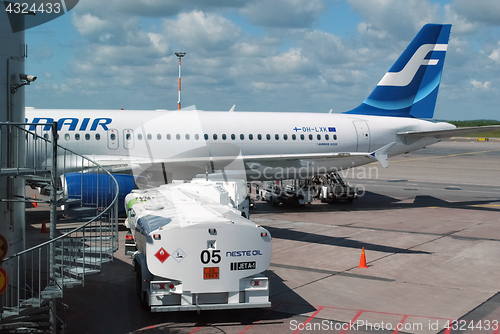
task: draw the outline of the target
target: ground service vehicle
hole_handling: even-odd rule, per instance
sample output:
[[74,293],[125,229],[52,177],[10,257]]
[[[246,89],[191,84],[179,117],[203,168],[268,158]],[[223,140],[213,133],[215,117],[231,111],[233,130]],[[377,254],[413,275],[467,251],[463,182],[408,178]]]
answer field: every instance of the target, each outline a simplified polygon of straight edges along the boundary
[[137,277],[137,292],[142,304],[153,312],[264,307],[270,307],[268,278],[261,273],[269,267],[271,255],[271,237],[268,231],[242,216],[240,211],[232,206],[228,191],[219,183],[211,181],[204,182],[199,180],[189,183],[169,184],[146,190],[133,190],[125,199],[128,218],[126,224],[130,228],[137,250],[133,255],[133,261]]

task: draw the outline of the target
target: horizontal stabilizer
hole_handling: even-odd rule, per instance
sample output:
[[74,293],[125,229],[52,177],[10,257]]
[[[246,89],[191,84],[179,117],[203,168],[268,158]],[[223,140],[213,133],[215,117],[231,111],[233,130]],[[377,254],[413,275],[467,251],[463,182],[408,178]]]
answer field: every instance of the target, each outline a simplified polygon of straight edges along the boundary
[[382,166],[382,167],[387,168],[388,166],[388,152],[391,147],[395,145],[395,142],[393,142],[387,145],[386,145],[370,154],[372,156],[379,161]]

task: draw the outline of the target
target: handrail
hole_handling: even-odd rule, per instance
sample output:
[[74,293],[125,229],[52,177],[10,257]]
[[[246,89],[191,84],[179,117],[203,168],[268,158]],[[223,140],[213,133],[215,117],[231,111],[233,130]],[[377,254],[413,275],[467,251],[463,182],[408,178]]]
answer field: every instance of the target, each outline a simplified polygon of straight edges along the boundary
[[[114,176],[102,166],[98,163],[80,154],[62,146],[57,145],[57,147],[71,153],[84,159],[92,163],[96,166],[104,171],[113,179],[115,186],[115,195],[113,199],[106,209],[96,216],[89,221],[62,235],[47,241],[41,244],[22,251],[4,259],[0,263],[4,263],[9,260],[30,252],[39,248],[46,246],[82,229],[96,220],[106,213],[114,205],[118,198],[119,192],[119,188],[118,183]],[[30,134],[34,134],[40,139],[50,142],[52,142],[45,138],[20,127],[20,126],[31,125],[33,123],[18,123],[5,122],[4,124],[19,126],[20,129]],[[39,125],[41,124],[36,123],[32,125]]]
[[[16,156],[15,160],[7,160],[3,169],[4,162],[0,160],[0,176],[50,174],[51,196],[50,222],[50,240],[21,251],[0,261],[0,266],[6,265],[7,273],[13,280],[8,284],[7,291],[0,298],[0,328],[3,318],[19,315],[23,307],[41,307],[42,303],[49,302],[50,330],[55,333],[57,320],[55,298],[62,298],[64,288],[84,283],[86,275],[101,271],[102,263],[113,260],[113,254],[118,248],[118,210],[119,186],[115,176],[94,160],[58,144],[57,122],[47,124],[31,123],[1,122],[0,129],[7,128],[6,132],[0,131],[1,137],[10,136],[7,140],[0,142],[2,146],[12,147]],[[97,173],[97,199],[95,203],[93,196],[84,200],[83,188],[79,196],[82,207],[90,205],[89,209],[93,211],[92,218],[67,232],[55,237],[57,214],[56,209],[58,202],[57,176],[67,174],[66,165],[69,159],[69,170],[79,170],[83,178],[84,173],[91,172]],[[109,175],[106,202],[99,201],[100,188],[99,183],[100,175]],[[26,273],[31,270],[31,286],[27,280]],[[113,188],[110,182],[114,182],[114,198],[110,198]],[[87,211],[69,208],[68,212]],[[61,170],[58,162],[62,157],[63,167]],[[33,182],[45,179],[34,177]],[[26,139],[24,144],[20,143],[25,135]],[[28,131],[35,125],[35,132]],[[31,269],[27,265],[27,261],[31,261]],[[48,257],[43,257],[44,249]],[[23,265],[23,272],[19,271]],[[81,223],[82,219],[75,222]],[[68,200],[68,206],[72,203]],[[30,126],[29,130],[25,126]]]

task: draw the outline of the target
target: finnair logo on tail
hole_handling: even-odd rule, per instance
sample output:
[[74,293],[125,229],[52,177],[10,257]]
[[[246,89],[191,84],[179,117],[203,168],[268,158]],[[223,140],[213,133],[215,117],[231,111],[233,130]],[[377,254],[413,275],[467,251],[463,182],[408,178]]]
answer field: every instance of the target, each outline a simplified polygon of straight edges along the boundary
[[427,66],[430,65],[437,65],[439,61],[438,59],[424,59],[429,52],[434,51],[446,51],[448,44],[425,44],[420,46],[402,70],[398,72],[387,72],[378,84],[378,86],[405,86],[409,85],[421,65]]

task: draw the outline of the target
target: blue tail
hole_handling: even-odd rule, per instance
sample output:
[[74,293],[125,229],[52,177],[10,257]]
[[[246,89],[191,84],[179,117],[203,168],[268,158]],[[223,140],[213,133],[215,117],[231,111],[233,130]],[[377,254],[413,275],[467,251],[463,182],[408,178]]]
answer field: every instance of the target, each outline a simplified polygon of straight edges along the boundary
[[451,25],[427,24],[421,30],[391,68],[384,76],[370,95],[359,107],[345,113],[352,114],[403,117],[428,118],[433,117],[446,52],[451,29]]

